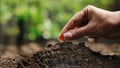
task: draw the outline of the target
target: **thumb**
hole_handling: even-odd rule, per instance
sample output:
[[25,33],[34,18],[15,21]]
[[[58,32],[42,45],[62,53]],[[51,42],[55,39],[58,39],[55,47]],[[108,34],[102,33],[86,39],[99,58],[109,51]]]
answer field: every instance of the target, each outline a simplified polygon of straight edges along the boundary
[[90,28],[89,30],[88,26],[83,26],[85,27],[81,27],[77,29],[73,29],[63,34],[65,40],[72,40],[83,37],[84,36],[89,34],[90,32]]

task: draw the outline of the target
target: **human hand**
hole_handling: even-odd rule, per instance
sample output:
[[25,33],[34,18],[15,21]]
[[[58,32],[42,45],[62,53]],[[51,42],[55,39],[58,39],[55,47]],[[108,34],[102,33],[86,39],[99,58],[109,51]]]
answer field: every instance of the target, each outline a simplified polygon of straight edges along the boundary
[[65,26],[60,33],[58,37],[59,42],[61,40],[73,40],[79,38],[84,37],[88,39],[88,41],[92,42],[96,42],[98,40],[96,39],[103,38],[116,39],[120,39],[120,13],[119,11],[115,12],[112,12],[101,9],[90,5],[86,7],[81,11],[74,15],[71,19]]

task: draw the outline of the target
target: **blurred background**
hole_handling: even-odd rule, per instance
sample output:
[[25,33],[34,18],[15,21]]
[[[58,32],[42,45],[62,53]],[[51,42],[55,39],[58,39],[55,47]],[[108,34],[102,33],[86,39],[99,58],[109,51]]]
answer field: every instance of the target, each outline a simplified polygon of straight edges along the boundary
[[0,0],[0,45],[14,44],[21,45],[25,43],[34,42],[41,42],[52,40],[56,40],[57,37],[60,31],[69,20],[75,13],[80,11],[81,10],[86,6],[89,5],[93,5],[101,8],[104,9],[113,11],[118,10],[120,9],[120,0]]

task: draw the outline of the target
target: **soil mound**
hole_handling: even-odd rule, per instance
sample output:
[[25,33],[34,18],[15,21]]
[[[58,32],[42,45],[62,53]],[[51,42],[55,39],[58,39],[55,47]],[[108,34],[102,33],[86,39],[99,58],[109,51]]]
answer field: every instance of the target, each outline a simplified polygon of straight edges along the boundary
[[53,45],[49,44],[45,49],[46,50],[40,51],[36,53],[31,57],[27,57],[26,59],[26,57],[19,62],[18,63],[18,67],[21,68],[120,68],[120,57],[118,56],[103,56],[97,53],[93,52],[89,49],[84,46],[84,43],[74,44],[73,44],[70,42],[66,42],[62,43],[57,43]]
[[[74,44],[71,42],[67,42],[59,43],[59,42],[55,44],[54,45],[50,44],[49,45],[44,48],[46,49],[37,52],[32,55],[34,56],[27,56],[21,55],[16,58],[20,60],[15,61],[17,60],[15,59],[11,59],[13,60],[9,59],[5,60],[0,66],[1,66],[0,68],[10,68],[8,67],[13,68],[120,68],[120,56],[103,56],[97,53],[93,52],[88,48],[85,47],[84,43]],[[3,61],[3,60],[4,59],[0,60],[0,62]],[[9,61],[8,63],[7,61],[8,61]],[[6,61],[7,63],[6,65]]]

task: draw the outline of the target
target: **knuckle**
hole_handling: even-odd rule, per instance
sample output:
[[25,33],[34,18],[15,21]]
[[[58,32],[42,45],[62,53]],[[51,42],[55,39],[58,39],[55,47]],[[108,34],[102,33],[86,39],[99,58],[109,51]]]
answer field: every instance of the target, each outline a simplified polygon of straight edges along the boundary
[[94,9],[92,8],[95,6],[89,5],[87,6],[86,6],[84,10],[86,11],[90,11]]
[[79,31],[77,30],[72,30],[71,32],[73,36],[73,37],[77,38],[79,35]]
[[92,5],[87,5],[86,9],[87,8],[92,8],[94,6]]

